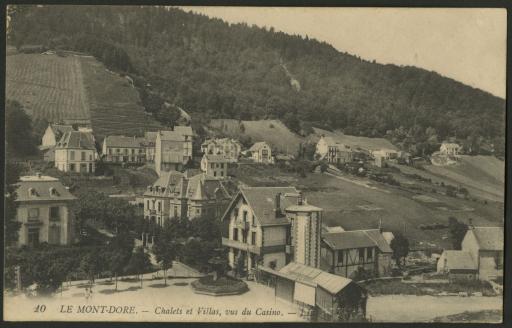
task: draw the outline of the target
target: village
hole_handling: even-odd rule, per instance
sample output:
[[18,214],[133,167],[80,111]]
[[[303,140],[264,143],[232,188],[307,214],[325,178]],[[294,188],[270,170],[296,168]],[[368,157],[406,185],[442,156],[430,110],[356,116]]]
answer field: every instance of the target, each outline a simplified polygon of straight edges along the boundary
[[[477,307],[463,303],[473,298],[476,304],[487,298],[492,300],[491,310],[498,309],[503,282],[503,226],[474,226],[472,222],[455,222],[459,247],[415,252],[406,231],[386,230],[382,218],[356,230],[326,221],[324,210],[299,187],[244,183],[239,175],[253,167],[264,172],[268,167],[301,175],[311,174],[345,180],[352,184],[374,183],[371,188],[396,184],[394,179],[385,173],[392,166],[413,166],[426,160],[395,149],[365,149],[344,144],[324,134],[316,141],[302,146],[296,154],[281,152],[263,139],[246,146],[234,138],[213,135],[200,139],[190,125],[177,125],[170,129],[144,132],[144,136],[107,135],[100,142],[89,125],[50,123],[41,139],[41,158],[30,162],[26,171],[16,184],[17,221],[21,224],[16,245],[25,250],[53,247],[62,250],[67,248],[99,246],[124,248],[116,255],[115,265],[102,265],[86,256],[65,275],[49,286],[44,286],[55,298],[79,294],[76,288],[99,291],[98,300],[109,296],[112,282],[112,276],[116,276],[114,292],[130,285],[130,274],[139,276],[141,289],[144,280],[165,280],[164,291],[168,279],[178,281],[168,288],[190,285],[190,293],[181,291],[169,293],[188,297],[212,298],[220,301],[260,295],[261,307],[266,304],[265,296],[292,314],[281,320],[332,321],[388,321],[374,312],[378,299],[392,293],[438,298],[460,299],[468,311]],[[113,172],[137,172],[142,169],[152,171],[150,182],[129,195],[121,190],[105,196],[104,189],[95,187],[95,183],[111,185]],[[11,295],[43,293],[43,285],[23,278],[23,263],[12,268]],[[456,163],[463,147],[453,142],[444,142],[432,158],[431,162]],[[453,186],[454,197],[467,197],[467,192]],[[292,164],[303,160],[308,155],[308,167]],[[166,297],[155,290],[155,298],[161,301]],[[430,320],[443,315],[443,310],[437,315],[419,320]],[[81,183],[93,186],[80,191]],[[422,229],[430,227],[433,222],[424,222]],[[165,304],[174,304],[171,295]],[[96,193],[104,195],[96,200]]]

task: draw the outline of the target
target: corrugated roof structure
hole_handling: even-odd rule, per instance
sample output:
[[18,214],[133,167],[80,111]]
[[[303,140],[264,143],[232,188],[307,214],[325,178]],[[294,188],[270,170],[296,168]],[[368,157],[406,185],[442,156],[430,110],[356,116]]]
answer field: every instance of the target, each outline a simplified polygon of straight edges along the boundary
[[344,277],[328,273],[320,269],[307,266],[296,262],[292,262],[279,270],[279,273],[283,274],[296,281],[318,285],[332,294],[337,294],[352,282],[352,280]]

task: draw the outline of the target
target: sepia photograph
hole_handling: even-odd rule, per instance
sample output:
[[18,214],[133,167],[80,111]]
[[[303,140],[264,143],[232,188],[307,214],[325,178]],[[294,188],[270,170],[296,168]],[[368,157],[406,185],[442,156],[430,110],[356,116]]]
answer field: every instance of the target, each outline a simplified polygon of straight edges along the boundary
[[503,323],[504,313],[507,8],[312,7],[10,4],[6,8],[4,120],[5,124],[3,320],[13,322],[211,322],[480,323]]

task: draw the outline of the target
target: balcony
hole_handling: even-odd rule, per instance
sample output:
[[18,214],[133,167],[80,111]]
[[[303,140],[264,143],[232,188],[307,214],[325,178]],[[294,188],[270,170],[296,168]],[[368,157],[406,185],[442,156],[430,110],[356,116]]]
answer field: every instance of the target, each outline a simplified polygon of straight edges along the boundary
[[228,247],[236,248],[237,249],[251,252],[260,255],[261,253],[261,247],[254,245],[247,244],[240,241],[234,240],[227,238],[223,237],[222,240],[222,245]]

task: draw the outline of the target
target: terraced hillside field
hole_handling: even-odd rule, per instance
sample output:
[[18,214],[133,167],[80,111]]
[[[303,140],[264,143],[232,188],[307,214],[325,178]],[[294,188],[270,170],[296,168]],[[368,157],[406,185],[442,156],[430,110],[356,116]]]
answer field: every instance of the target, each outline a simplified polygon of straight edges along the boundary
[[138,93],[126,79],[116,74],[105,69],[104,65],[91,57],[82,57],[81,61],[85,87],[88,95],[91,117],[92,127],[97,139],[102,139],[107,135],[143,135],[145,131],[153,131],[157,130],[162,126],[155,120],[146,114],[141,106]]
[[89,105],[84,87],[82,70],[80,58],[75,56],[61,57],[54,55],[30,54],[18,54],[6,56],[6,98],[19,101],[35,121],[43,118],[49,121],[59,121],[65,119],[73,119],[90,121]]
[[33,54],[17,54],[7,56],[7,77],[6,90],[7,98],[20,101],[34,120],[43,118],[50,122],[54,122],[62,120],[71,120],[84,121],[91,124],[97,139],[101,141],[105,135],[115,134],[134,135],[142,135],[145,130],[157,130],[161,125],[151,117],[145,114],[139,98],[138,92],[130,85],[126,79],[112,72],[106,70],[102,63],[90,56],[70,55],[63,57],[55,55]]
[[288,129],[281,121],[277,120],[240,121],[244,126],[243,130],[241,130],[239,121],[232,119],[214,119],[210,121],[209,126],[214,129],[227,135],[236,138],[245,135],[250,136],[253,142],[265,141],[280,151],[286,153],[295,155],[299,148],[299,144],[304,141],[302,138]]

